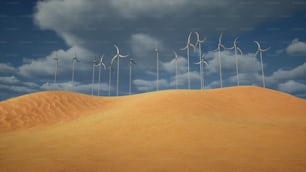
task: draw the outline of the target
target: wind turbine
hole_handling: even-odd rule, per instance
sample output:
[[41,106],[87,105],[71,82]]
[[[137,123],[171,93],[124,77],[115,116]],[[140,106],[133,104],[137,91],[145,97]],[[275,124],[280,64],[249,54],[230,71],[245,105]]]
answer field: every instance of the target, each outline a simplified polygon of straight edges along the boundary
[[109,69],[109,84],[108,89],[109,95],[110,97],[111,87],[111,82],[112,76],[112,72],[113,68],[112,70],[112,65],[115,59],[115,57],[111,59],[111,61],[110,65],[108,69]]
[[[202,80],[203,76],[201,75],[203,71],[203,64],[202,59],[203,57],[204,59],[204,54],[202,58],[202,53],[201,47],[202,49],[201,45],[206,41],[206,38],[205,38],[202,40],[200,40],[200,36],[198,32],[195,32],[197,40],[196,45],[194,46],[198,46],[199,52],[199,61],[200,59],[199,63],[195,63],[198,64],[200,64],[200,77],[201,85],[201,89],[203,89],[203,85]],[[205,61],[204,62],[207,64]]]
[[185,47],[180,50],[187,50],[188,68],[188,89],[190,89],[190,71],[189,73],[190,69],[189,59],[190,53],[190,47],[193,47],[195,51],[195,47],[191,42],[190,44],[192,32],[190,32],[188,36],[187,42]]
[[259,52],[261,62],[261,66],[262,78],[263,87],[265,88],[265,83],[264,70],[263,66],[262,53],[267,51],[271,48],[270,47],[265,49],[262,49],[258,41],[255,41],[253,42],[257,44],[258,51],[257,49],[256,55],[256,57]]
[[178,56],[176,52],[174,50],[173,52],[175,57],[176,65],[176,89],[178,89],[178,63],[177,65],[178,60]]
[[156,57],[157,62],[156,64],[157,66],[156,65],[157,72],[156,87],[157,92],[159,89],[159,53],[158,44],[156,41],[156,49],[155,47]]
[[57,77],[59,62],[59,58],[57,56],[57,51],[56,53],[56,57],[52,59],[56,61],[56,67],[54,75],[54,82],[56,85],[57,81]]
[[98,97],[100,94],[100,89],[101,83],[100,85],[101,81],[100,83],[101,79],[101,70],[103,65],[105,71],[106,69],[106,67],[104,63],[103,62],[104,55],[102,55],[102,57],[100,59],[99,63],[97,65],[99,68],[99,72],[98,76],[99,74],[98,78],[99,76],[98,81]]
[[92,96],[94,93],[94,84],[95,72],[95,68],[97,65],[96,57],[93,61],[92,66],[93,71],[92,76]]
[[238,62],[237,51],[239,51],[241,57],[242,55],[243,54],[241,49],[237,46],[237,41],[239,37],[237,37],[234,39],[233,46],[234,47],[228,48],[225,49],[233,50],[234,48],[235,56],[236,72],[236,78],[238,87],[240,85],[239,76],[239,66]]
[[219,69],[220,85],[221,89],[223,87],[222,74],[222,69],[221,54],[221,48],[225,48],[223,44],[222,43],[222,37],[223,33],[221,32],[219,36],[218,46],[216,50],[218,51],[218,57]]
[[125,58],[129,56],[127,55],[121,55],[119,49],[117,45],[114,45],[114,46],[116,49],[116,53],[112,59],[112,60],[117,58],[117,95],[118,97],[119,83],[119,72],[120,62],[120,58]]
[[202,54],[202,55],[199,62],[198,62],[194,64],[199,64],[200,66],[200,77],[201,89],[204,89],[204,67],[203,66],[204,64],[208,65],[208,64],[204,59],[204,54]]
[[135,64],[136,64],[135,59],[131,58],[129,60],[129,74],[130,74],[129,78],[130,76],[129,81],[129,93],[131,96],[132,90],[132,65]]
[[78,62],[79,62],[79,60],[76,55],[76,51],[75,54],[75,55],[72,60],[72,87],[74,82],[75,68],[75,63]]

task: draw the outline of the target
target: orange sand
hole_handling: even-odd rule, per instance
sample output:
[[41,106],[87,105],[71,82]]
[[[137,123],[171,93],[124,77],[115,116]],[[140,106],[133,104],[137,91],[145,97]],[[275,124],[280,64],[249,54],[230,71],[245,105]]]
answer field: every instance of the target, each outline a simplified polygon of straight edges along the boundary
[[174,90],[149,93],[115,98],[95,97],[74,93],[55,91],[36,93],[0,102],[0,172],[29,171],[114,171],[190,171],[194,172],[213,171],[306,171],[306,101],[281,92],[255,87],[232,87],[221,89],[200,91]]

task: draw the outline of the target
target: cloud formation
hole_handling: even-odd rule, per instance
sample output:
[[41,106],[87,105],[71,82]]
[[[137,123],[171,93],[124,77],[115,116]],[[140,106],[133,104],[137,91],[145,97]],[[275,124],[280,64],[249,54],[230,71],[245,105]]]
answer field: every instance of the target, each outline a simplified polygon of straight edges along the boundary
[[306,42],[303,42],[296,38],[297,39],[295,39],[291,42],[286,49],[286,52],[291,55],[306,55]]

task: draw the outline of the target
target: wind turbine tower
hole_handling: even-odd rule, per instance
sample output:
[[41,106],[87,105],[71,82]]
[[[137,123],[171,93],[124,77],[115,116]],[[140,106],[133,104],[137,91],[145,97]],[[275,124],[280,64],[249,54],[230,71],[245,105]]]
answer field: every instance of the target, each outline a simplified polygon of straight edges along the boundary
[[109,69],[109,85],[108,87],[109,97],[111,92],[111,87],[112,73],[113,69],[112,66],[116,58],[114,56],[111,60],[111,61],[110,65],[108,69]]
[[174,50],[173,52],[175,57],[176,65],[176,89],[178,89],[178,63],[177,65],[178,61],[178,56],[176,52]]
[[253,42],[257,44],[257,48],[256,57],[258,53],[260,55],[261,65],[262,78],[262,82],[264,89],[265,87],[265,82],[264,69],[263,64],[262,53],[267,51],[271,48],[270,47],[265,49],[262,49],[258,41],[255,41]]
[[131,58],[129,60],[129,93],[131,96],[132,90],[132,65],[135,64],[136,64],[135,59]]
[[75,55],[72,60],[72,87],[73,86],[74,86],[73,82],[74,84],[75,69],[75,63],[78,62],[79,62],[79,60],[76,55],[76,51],[75,54]]
[[157,74],[156,85],[156,89],[158,92],[159,88],[159,53],[158,44],[156,41],[155,53],[156,51],[156,58],[157,62],[156,63],[157,67],[156,65],[157,73],[156,76]]
[[105,71],[106,69],[106,67],[104,63],[103,62],[104,55],[102,55],[102,57],[100,59],[99,63],[96,65],[99,67],[98,82],[98,96],[100,96],[100,92],[101,82],[101,73],[102,65]]
[[119,72],[120,62],[120,58],[125,58],[129,56],[127,55],[121,55],[119,49],[117,45],[114,45],[114,46],[116,49],[116,53],[112,59],[112,60],[117,58],[117,97],[119,93],[118,91],[119,89]]
[[204,54],[202,54],[202,55],[199,62],[198,62],[194,64],[199,64],[200,66],[200,77],[201,89],[204,89],[204,64],[208,65],[208,64],[204,59]]
[[187,54],[188,68],[188,89],[190,89],[190,64],[189,60],[190,56],[189,58],[190,54],[190,47],[193,47],[195,51],[195,47],[191,42],[190,43],[191,39],[192,32],[190,32],[188,36],[187,42],[185,47],[180,50],[187,50]]
[[203,64],[204,62],[207,63],[203,60],[201,59],[204,58],[204,54],[202,57],[202,48],[201,50],[202,46],[201,46],[206,40],[206,38],[205,38],[202,40],[200,40],[200,36],[198,32],[195,32],[197,39],[196,45],[194,46],[198,46],[199,52],[199,63],[195,63],[198,64],[200,64],[200,77],[201,85],[201,89],[203,89],[204,83],[202,82],[205,82],[201,80],[203,80]]
[[56,53],[56,57],[52,59],[56,61],[56,66],[54,76],[54,82],[56,85],[57,81],[57,77],[59,62],[59,58],[57,56],[57,51]]
[[220,83],[220,87],[223,88],[222,72],[222,68],[221,53],[221,48],[225,48],[223,44],[222,43],[222,39],[223,33],[221,32],[219,36],[218,46],[216,50],[218,51],[218,55],[219,71]]
[[235,58],[236,72],[236,78],[238,87],[240,85],[239,76],[239,66],[238,61],[237,50],[240,54],[241,57],[242,55],[243,54],[241,49],[237,46],[237,41],[239,37],[237,37],[234,39],[233,46],[234,47],[229,48],[225,48],[228,49],[232,50],[234,49]]
[[94,87],[95,73],[95,68],[97,65],[96,57],[93,61],[92,66],[92,70],[93,68],[92,73],[93,71],[92,76],[92,95],[94,95]]

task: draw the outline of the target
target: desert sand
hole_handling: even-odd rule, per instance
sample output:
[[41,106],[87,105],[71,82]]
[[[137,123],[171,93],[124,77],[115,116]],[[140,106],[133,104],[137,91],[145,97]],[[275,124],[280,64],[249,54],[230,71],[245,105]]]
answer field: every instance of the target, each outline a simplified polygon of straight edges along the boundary
[[115,97],[98,97],[63,91],[51,91],[35,93],[0,102],[0,172],[7,172],[48,172],[67,171],[106,172],[121,171],[128,172],[161,171],[165,172],[172,171],[210,172],[229,171],[264,171],[268,172],[279,171],[301,172],[306,170],[306,100],[273,90],[250,86],[243,86],[209,90],[173,90],[154,92],[129,96]]

